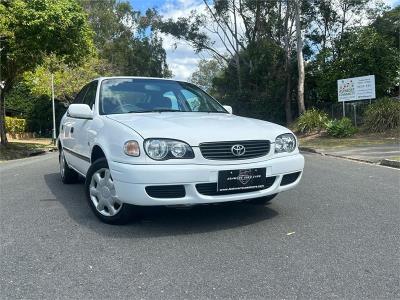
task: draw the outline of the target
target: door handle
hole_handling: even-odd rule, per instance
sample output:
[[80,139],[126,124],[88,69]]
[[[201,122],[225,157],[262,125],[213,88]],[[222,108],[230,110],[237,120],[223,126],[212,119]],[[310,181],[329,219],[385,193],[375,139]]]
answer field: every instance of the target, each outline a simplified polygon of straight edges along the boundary
[[72,134],[74,132],[74,128],[72,127],[71,126],[70,133]]

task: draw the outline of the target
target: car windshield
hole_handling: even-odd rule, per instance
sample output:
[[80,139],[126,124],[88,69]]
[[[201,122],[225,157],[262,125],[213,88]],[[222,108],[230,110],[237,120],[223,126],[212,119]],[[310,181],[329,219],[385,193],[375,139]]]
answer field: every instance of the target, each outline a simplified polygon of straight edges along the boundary
[[106,79],[102,81],[100,96],[100,114],[115,114],[134,113],[157,112],[202,112],[227,113],[227,111],[214,99],[195,85],[188,83],[169,80],[146,79],[124,78],[114,78],[112,79]]

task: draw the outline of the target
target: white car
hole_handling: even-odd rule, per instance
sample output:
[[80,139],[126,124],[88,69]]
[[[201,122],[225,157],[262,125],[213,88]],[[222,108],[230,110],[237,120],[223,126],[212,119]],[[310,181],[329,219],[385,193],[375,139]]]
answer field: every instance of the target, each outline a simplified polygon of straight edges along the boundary
[[73,183],[80,175],[85,177],[87,198],[95,214],[106,223],[123,223],[133,217],[136,206],[182,206],[244,200],[254,203],[264,204],[281,192],[295,187],[301,179],[304,166],[304,158],[299,152],[296,138],[289,129],[269,122],[232,115],[232,107],[224,106],[198,87],[190,83],[165,79],[130,77],[104,77],[92,81],[80,91],[61,121],[58,142],[61,179],[65,183]]

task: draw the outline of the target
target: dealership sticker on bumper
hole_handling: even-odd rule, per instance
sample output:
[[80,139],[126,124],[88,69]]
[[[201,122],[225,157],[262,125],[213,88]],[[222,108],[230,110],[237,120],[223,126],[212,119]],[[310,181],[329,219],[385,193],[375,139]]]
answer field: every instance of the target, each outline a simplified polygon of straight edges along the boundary
[[266,180],[266,168],[256,168],[252,169],[230,170],[219,171],[218,176],[218,192],[229,191],[234,191],[261,189],[265,188]]

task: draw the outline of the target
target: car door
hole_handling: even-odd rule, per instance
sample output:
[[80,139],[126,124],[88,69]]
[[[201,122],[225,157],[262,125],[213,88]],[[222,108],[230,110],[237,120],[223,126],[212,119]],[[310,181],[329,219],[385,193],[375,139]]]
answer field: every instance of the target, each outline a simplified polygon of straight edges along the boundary
[[[74,118],[73,124],[71,130],[72,150],[75,155],[73,167],[80,172],[85,175],[90,165],[90,143],[89,143],[91,131],[93,120],[89,119],[84,119]],[[97,80],[90,83],[83,99],[82,103],[88,105],[93,111],[97,90],[98,82]]]
[[[60,134],[62,141],[62,145],[64,150],[64,154],[66,159],[70,166],[73,166],[75,169],[76,159],[73,152],[74,136],[73,136],[76,119],[71,117],[68,113],[63,117],[61,126],[60,130]],[[81,90],[77,95],[72,103],[73,104],[82,104],[87,91],[90,84],[84,86]]]

